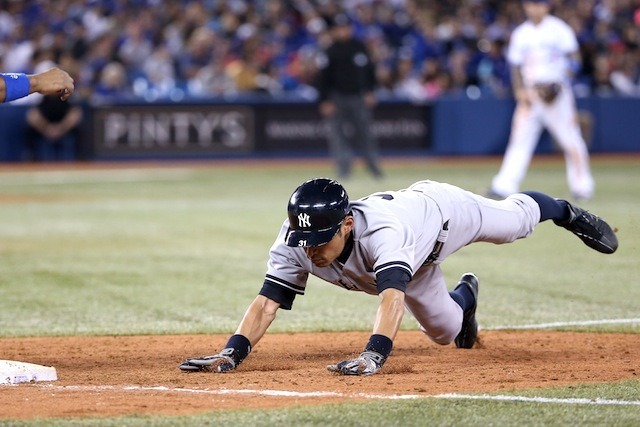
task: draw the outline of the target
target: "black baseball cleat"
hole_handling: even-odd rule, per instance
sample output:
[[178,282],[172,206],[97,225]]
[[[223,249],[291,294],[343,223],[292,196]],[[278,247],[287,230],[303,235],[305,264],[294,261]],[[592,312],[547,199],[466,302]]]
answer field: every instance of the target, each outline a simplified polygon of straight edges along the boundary
[[471,291],[474,297],[474,303],[471,308],[470,308],[463,313],[462,328],[455,340],[456,347],[461,348],[472,348],[477,339],[478,331],[478,325],[475,316],[477,306],[479,285],[477,277],[472,273],[465,273],[461,278],[456,288],[457,289],[461,286],[467,286]]
[[568,206],[570,214],[569,219],[562,221],[554,220],[555,224],[564,228],[570,231],[578,237],[589,247],[601,253],[610,254],[614,253],[618,247],[618,240],[616,234],[606,222],[601,218],[565,200]]
[[198,366],[190,364],[188,358],[186,361],[179,365],[179,369],[185,372],[196,372],[204,370],[202,366]]

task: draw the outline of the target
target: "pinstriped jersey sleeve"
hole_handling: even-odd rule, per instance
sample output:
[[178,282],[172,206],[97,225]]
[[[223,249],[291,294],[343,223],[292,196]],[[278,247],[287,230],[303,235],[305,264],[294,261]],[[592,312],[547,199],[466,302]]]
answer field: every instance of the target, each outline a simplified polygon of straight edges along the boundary
[[284,243],[285,235],[288,229],[288,220],[286,220],[276,240],[270,249],[269,258],[267,265],[267,271],[260,294],[279,303],[282,309],[290,310],[296,295],[304,295],[309,272],[308,261],[302,249],[289,247]]
[[411,279],[414,273],[412,267],[415,257],[415,244],[413,232],[410,228],[402,226],[398,221],[393,221],[382,227],[377,229],[372,233],[368,233],[367,242],[367,248],[373,261],[373,265],[376,276],[377,289],[379,293],[388,288],[394,288],[405,291],[408,283]]
[[356,203],[355,209],[359,211],[364,215],[355,215],[357,222],[355,228],[357,234],[356,238],[368,259],[368,264],[372,266],[376,276],[376,286],[379,293],[388,288],[394,288],[405,291],[407,285],[414,273],[413,267],[415,263],[416,253],[416,238],[410,225],[404,222],[394,213],[385,209],[398,203],[397,197],[391,201],[370,199],[365,202]]

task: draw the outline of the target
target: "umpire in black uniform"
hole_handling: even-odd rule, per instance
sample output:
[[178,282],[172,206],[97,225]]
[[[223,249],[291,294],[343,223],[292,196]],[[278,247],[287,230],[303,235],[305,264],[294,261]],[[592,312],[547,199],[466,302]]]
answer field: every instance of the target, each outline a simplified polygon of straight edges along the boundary
[[[329,148],[337,164],[339,177],[345,178],[350,175],[354,152],[349,140],[353,139],[364,157],[368,168],[375,177],[381,177],[382,173],[378,164],[378,147],[372,131],[372,109],[377,103],[373,92],[375,83],[375,69],[365,45],[354,37],[349,18],[344,14],[338,14],[329,22],[333,42],[325,52],[326,60],[321,65],[319,89],[320,112],[327,124]],[[353,130],[353,135],[349,135],[349,128]]]

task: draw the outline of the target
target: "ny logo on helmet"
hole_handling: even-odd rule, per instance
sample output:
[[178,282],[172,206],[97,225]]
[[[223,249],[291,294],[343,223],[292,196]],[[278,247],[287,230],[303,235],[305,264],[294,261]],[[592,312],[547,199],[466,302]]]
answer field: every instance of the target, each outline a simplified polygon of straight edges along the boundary
[[310,220],[310,216],[306,213],[300,213],[298,216],[298,226],[302,228],[311,226]]

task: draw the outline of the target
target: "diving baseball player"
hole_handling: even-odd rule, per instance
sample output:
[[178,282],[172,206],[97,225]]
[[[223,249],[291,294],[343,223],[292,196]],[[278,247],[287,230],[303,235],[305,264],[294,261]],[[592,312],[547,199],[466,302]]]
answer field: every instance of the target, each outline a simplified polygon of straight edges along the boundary
[[471,348],[476,343],[478,327],[475,316],[478,297],[478,279],[471,273],[464,274],[453,291],[448,293],[440,265],[450,254],[473,242],[507,243],[530,235],[538,223],[550,219],[575,234],[588,246],[602,253],[614,253],[618,245],[617,237],[607,223],[598,217],[566,201],[558,200],[537,192],[518,193],[499,201],[488,199],[451,185],[432,181],[418,182],[403,190],[377,193],[350,203],[346,191],[337,181],[319,177],[301,184],[293,193],[288,204],[288,215],[271,250],[263,286],[224,349],[216,355],[188,359],[179,366],[184,371],[225,372],[234,369],[247,357],[274,320],[278,309],[291,310],[296,295],[304,295],[309,273],[350,291],[359,291],[379,296],[380,302],[370,339],[358,357],[328,366],[330,371],[346,375],[369,375],[379,371],[389,355],[406,307],[419,323],[423,332],[434,342],[445,345],[454,342],[458,348]]
[[544,126],[550,132],[564,152],[568,185],[575,200],[583,200],[592,197],[594,190],[594,181],[591,175],[588,150],[580,131],[574,97],[569,80],[580,64],[579,47],[573,30],[562,20],[549,14],[549,3],[545,0],[525,0],[523,4],[527,20],[513,31],[507,53],[507,58],[512,67],[512,84],[517,103],[513,118],[510,138],[499,173],[493,178],[489,195],[503,198],[518,191],[523,180]]

